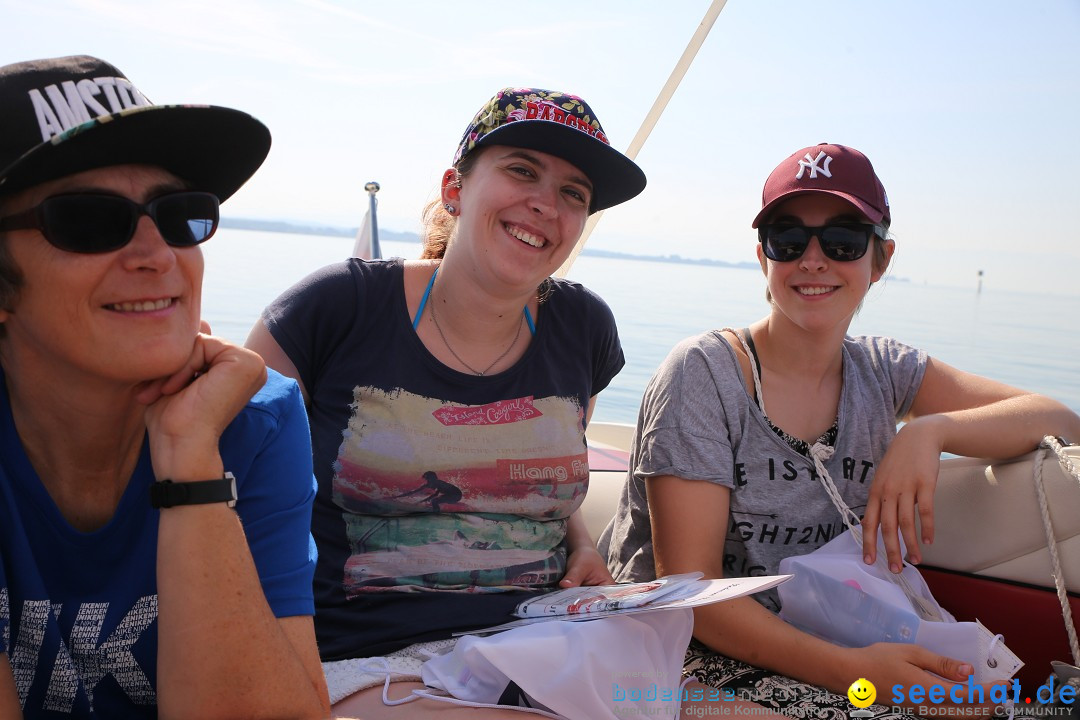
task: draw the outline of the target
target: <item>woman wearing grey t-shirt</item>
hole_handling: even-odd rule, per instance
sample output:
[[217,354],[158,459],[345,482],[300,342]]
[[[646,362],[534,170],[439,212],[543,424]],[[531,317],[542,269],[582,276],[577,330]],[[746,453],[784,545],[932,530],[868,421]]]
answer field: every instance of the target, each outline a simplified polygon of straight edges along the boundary
[[[618,512],[599,543],[620,582],[693,571],[712,577],[777,574],[780,559],[814,550],[844,530],[842,519],[822,488],[809,449],[817,444],[831,449],[824,466],[846,504],[863,517],[867,564],[875,561],[877,527],[882,528],[889,567],[899,573],[902,535],[911,562],[920,561],[920,544],[934,539],[933,498],[941,452],[984,457],[1008,457],[1031,451],[1046,434],[1080,438],[1080,417],[1053,400],[957,370],[891,338],[847,336],[850,323],[871,285],[884,275],[896,246],[888,234],[891,216],[885,191],[868,158],[850,147],[826,144],[801,149],[779,165],[765,183],[762,208],[752,224],[759,232],[758,258],[767,280],[770,314],[746,329],[709,332],[681,342],[661,365],[645,392],[631,456],[631,471]],[[760,702],[794,716],[824,707],[851,710],[845,694],[854,679],[867,678],[878,688],[966,681],[973,668],[914,645],[882,643],[862,648],[843,648],[807,634],[778,619],[779,599],[774,591],[695,609],[695,640],[687,657],[687,670],[709,685],[727,690],[753,688]],[[922,537],[917,537],[915,513],[921,521]]]

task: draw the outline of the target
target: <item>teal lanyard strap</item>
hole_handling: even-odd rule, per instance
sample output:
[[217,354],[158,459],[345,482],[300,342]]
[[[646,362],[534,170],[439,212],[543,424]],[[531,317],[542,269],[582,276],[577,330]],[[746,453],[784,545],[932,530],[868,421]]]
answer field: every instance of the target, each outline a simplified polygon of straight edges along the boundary
[[[437,266],[428,282],[420,302],[412,324],[413,330],[417,330],[421,317],[427,303],[439,268]],[[524,315],[532,336],[535,336],[536,332],[535,324],[527,305],[523,309]]]
[[417,311],[412,324],[413,330],[416,331],[418,327],[422,314],[428,300],[430,294],[439,268],[437,266],[426,286]]

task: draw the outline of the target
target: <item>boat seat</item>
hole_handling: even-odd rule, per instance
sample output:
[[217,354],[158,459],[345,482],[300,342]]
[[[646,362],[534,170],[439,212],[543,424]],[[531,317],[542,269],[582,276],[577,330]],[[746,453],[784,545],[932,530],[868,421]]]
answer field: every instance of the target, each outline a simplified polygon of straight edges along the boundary
[[[1017,676],[1025,693],[1032,693],[1049,677],[1051,660],[1072,661],[1060,605],[1052,583],[1050,559],[1033,480],[1036,453],[993,464],[978,458],[958,457],[943,459],[935,499],[935,542],[924,548],[920,570],[937,601],[959,620],[979,620],[993,632],[1003,634],[1006,644],[1026,663]],[[589,426],[591,480],[581,511],[592,538],[597,539],[615,514],[624,486],[632,426],[596,424]],[[1043,480],[1073,617],[1080,621],[1080,488],[1051,454],[1043,462]],[[1080,467],[1080,446],[1071,446],[1065,452],[1075,466]]]

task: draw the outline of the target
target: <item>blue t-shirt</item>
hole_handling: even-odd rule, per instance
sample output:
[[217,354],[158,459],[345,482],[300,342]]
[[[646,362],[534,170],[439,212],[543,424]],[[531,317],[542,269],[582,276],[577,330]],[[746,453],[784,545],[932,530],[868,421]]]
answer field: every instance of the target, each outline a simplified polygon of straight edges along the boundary
[[[28,460],[15,429],[3,373],[0,369],[0,652],[8,656],[25,718],[156,718],[157,605],[156,560],[159,512],[149,504],[149,485],[155,481],[147,441],[114,516],[105,526],[88,534],[75,530],[64,519]],[[306,417],[296,383],[270,370],[268,381],[224,432],[219,443],[224,466],[236,476],[239,501],[236,505],[269,606],[277,617],[314,614],[311,585],[316,551],[308,529],[314,492]]]
[[312,528],[320,553],[315,579],[316,631],[324,660],[381,655],[412,643],[449,636],[452,632],[501,622],[524,594],[551,588],[566,573],[566,521],[583,500],[589,477],[584,431],[589,398],[604,389],[624,363],[613,316],[602,300],[579,284],[557,279],[538,311],[535,336],[521,359],[504,372],[481,377],[448,368],[428,351],[413,330],[404,291],[403,262],[350,260],[316,272],[280,297],[263,315],[268,329],[295,366],[309,394],[315,470],[319,483]]

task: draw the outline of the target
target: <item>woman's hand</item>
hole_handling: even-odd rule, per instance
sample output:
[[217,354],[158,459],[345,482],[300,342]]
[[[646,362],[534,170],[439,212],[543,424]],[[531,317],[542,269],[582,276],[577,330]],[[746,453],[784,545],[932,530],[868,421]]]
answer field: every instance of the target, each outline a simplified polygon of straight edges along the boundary
[[560,587],[566,588],[580,586],[609,585],[615,582],[599,552],[593,546],[582,546],[570,552],[567,562],[567,570],[563,578],[559,583]]
[[[866,647],[849,650],[856,658],[855,665],[863,670],[861,676],[874,684],[877,694],[874,704],[889,706],[896,705],[916,709],[929,706],[963,708],[968,711],[977,708],[992,708],[997,704],[990,701],[990,690],[993,685],[972,685],[969,691],[968,680],[975,670],[969,664],[937,654],[918,645],[898,643],[877,643]],[[928,694],[934,685],[944,688],[937,703]],[[921,700],[911,701],[911,688],[919,685],[923,691]],[[844,695],[848,688],[831,688]],[[970,691],[973,701],[968,701]]]
[[[265,364],[256,353],[207,334],[198,334],[186,363],[172,376],[151,381],[139,390],[136,399],[148,406],[145,413],[155,473],[159,479],[169,478],[181,480],[204,479],[207,456],[218,457],[218,442],[223,431],[266,381]],[[192,478],[187,473],[197,473]]]
[[917,564],[921,561],[920,540],[916,533],[915,516],[917,506],[922,533],[921,542],[931,544],[934,536],[933,511],[933,498],[937,483],[943,440],[936,427],[935,416],[930,415],[913,420],[900,429],[875,471],[862,524],[864,562],[874,564],[877,550],[877,530],[880,523],[889,569],[898,574],[903,567],[899,536],[903,537],[910,562]]
[[614,581],[586,528],[580,509],[578,509],[567,519],[566,542],[568,549],[567,570],[559,585],[564,588],[586,585],[598,585],[613,584]]

